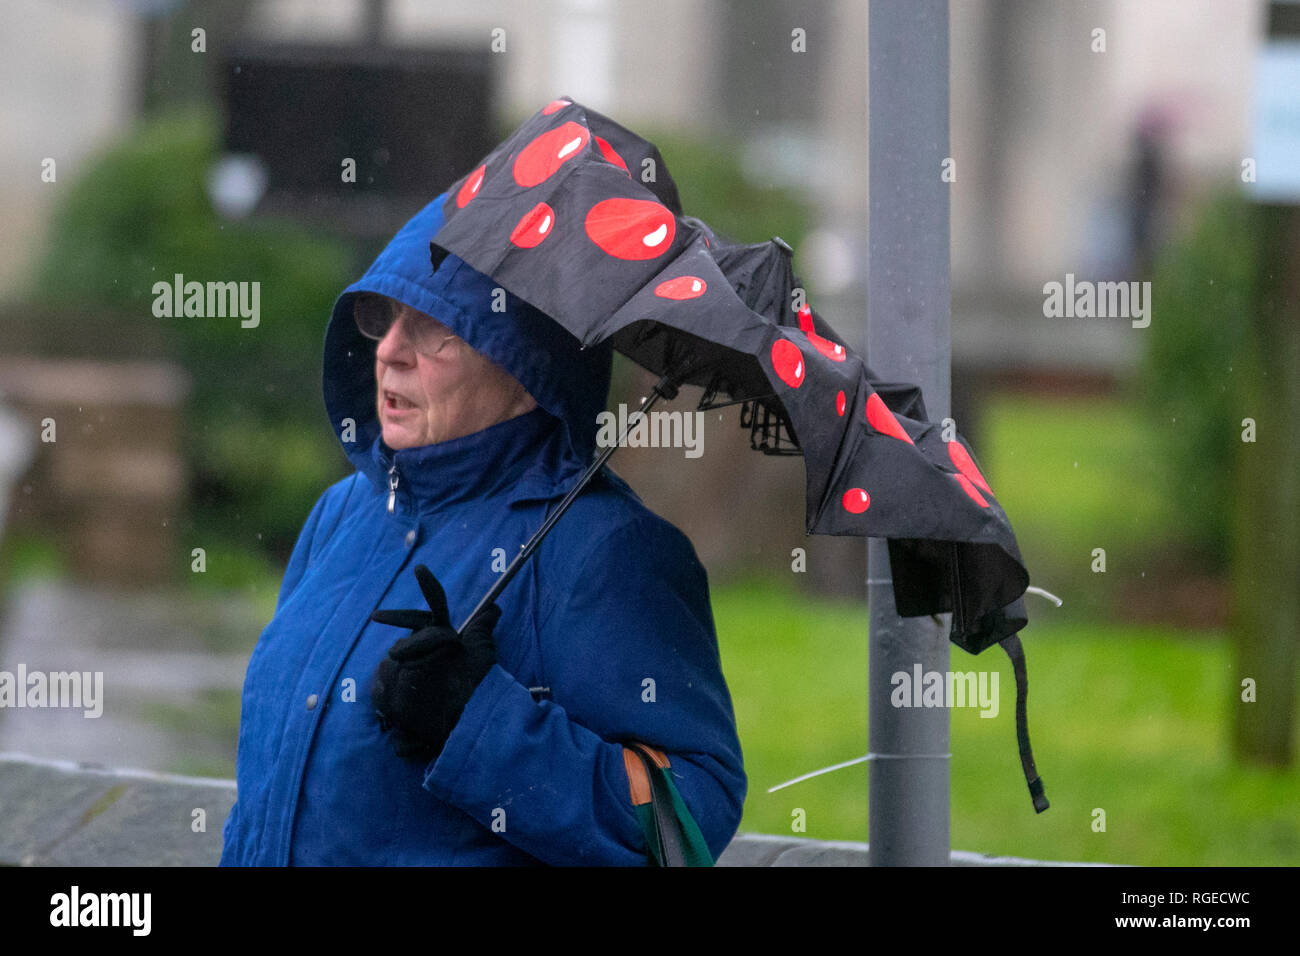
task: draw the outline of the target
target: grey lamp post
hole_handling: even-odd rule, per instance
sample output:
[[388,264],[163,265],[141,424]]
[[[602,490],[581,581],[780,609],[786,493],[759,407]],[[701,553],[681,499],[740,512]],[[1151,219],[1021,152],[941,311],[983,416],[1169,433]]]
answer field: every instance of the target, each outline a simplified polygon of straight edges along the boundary
[[[940,177],[949,152],[948,0],[871,0],[869,10],[869,253],[867,360],[882,378],[921,385],[931,421],[947,417],[950,407],[950,318],[949,185]],[[892,708],[890,675],[921,664],[923,671],[947,671],[949,658],[947,626],[929,618],[898,618],[894,606],[886,541],[868,539],[869,656],[869,836],[871,865],[949,865],[950,859],[949,804],[949,712],[943,708]]]

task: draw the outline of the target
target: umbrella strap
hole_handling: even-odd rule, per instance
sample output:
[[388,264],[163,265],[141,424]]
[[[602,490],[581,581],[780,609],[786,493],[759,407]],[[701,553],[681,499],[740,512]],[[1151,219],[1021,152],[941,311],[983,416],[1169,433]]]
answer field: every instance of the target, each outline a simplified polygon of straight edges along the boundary
[[1018,636],[1014,634],[999,642],[1012,662],[1016,684],[1016,726],[1019,751],[1023,770],[1036,813],[1044,812],[1050,805],[1045,795],[1043,783],[1037,772],[1032,752],[1027,723],[1027,698],[1028,688],[1026,663],[1022,644]]

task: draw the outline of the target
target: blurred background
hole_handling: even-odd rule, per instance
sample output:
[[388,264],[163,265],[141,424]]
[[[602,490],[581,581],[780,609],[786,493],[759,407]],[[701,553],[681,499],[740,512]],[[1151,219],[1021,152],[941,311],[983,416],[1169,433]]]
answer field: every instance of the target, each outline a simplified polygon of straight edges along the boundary
[[[0,709],[0,751],[231,778],[246,657],[272,612],[284,564],[315,498],[349,470],[319,397],[322,337],[333,300],[401,224],[539,107],[563,93],[656,142],[691,214],[742,240],[786,239],[815,306],[849,342],[865,346],[867,237],[867,19],[865,2],[503,0],[10,0],[0,43],[0,551],[0,669],[104,670],[106,714]],[[1144,864],[1294,864],[1300,862],[1300,775],[1295,766],[1300,647],[1300,311],[1300,239],[1294,182],[1267,194],[1255,165],[1300,129],[1292,20],[1254,0],[953,0],[950,21],[953,414],[1016,528],[1033,583],[1061,597],[1062,607],[1029,597],[1030,728],[1054,809],[1036,819],[1023,792],[1006,658],[952,653],[952,670],[1001,669],[1002,720],[952,712],[952,843],[955,848],[1032,857]],[[732,410],[708,416],[701,458],[666,449],[624,449],[611,462],[651,506],[687,532],[709,572],[718,632],[751,782],[743,830],[788,834],[801,809],[809,838],[868,840],[865,764],[769,794],[768,786],[866,751],[865,543],[804,535],[801,463],[753,455]],[[261,283],[261,321],[155,316],[153,284],[184,278]],[[1046,315],[1044,285],[1068,280],[1151,282],[1151,322]],[[620,363],[609,403],[635,402],[649,382]]]

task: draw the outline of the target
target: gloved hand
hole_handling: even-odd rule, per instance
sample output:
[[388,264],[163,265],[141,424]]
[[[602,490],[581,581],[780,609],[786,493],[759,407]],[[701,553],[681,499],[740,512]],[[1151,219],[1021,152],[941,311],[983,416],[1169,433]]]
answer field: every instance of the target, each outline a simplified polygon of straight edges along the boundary
[[502,612],[494,602],[473,621],[462,638],[451,626],[444,589],[425,565],[418,565],[414,571],[430,610],[378,610],[370,618],[378,623],[411,629],[413,633],[397,641],[380,664],[371,688],[371,699],[383,731],[392,730],[392,741],[398,756],[428,764],[439,755],[475,689],[489,671],[496,659],[493,631]]

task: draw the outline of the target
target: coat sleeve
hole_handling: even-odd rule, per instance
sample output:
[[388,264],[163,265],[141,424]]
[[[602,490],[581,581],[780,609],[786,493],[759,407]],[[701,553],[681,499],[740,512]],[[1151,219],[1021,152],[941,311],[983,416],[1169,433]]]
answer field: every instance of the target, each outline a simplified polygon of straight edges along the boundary
[[646,865],[646,846],[630,796],[621,741],[637,739],[667,752],[675,784],[716,860],[739,826],[747,782],[730,698],[722,673],[704,571],[684,534],[652,514],[619,527],[590,549],[539,626],[543,679],[551,689],[550,699],[538,702],[513,676],[496,664],[476,690],[440,756],[426,769],[425,788],[461,809],[533,857],[552,865]]

